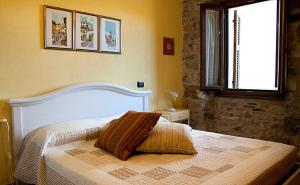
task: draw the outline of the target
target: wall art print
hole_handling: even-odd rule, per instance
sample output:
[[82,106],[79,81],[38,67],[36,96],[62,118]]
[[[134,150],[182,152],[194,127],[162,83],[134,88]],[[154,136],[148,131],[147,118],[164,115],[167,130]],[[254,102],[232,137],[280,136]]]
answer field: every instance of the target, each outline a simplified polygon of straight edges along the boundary
[[75,12],[75,50],[96,51],[100,50],[99,49],[98,45],[99,38],[98,40],[99,30],[98,16],[92,14],[80,12]]
[[71,50],[73,47],[73,30],[72,26],[73,22],[73,15],[72,10],[70,10],[54,7],[48,6],[44,6],[44,46],[45,48],[56,49],[64,49]]
[[100,36],[100,51],[102,52],[109,53],[113,53],[120,54],[121,52],[121,20],[113,18],[105,17],[101,17],[100,20],[100,29],[101,27]]

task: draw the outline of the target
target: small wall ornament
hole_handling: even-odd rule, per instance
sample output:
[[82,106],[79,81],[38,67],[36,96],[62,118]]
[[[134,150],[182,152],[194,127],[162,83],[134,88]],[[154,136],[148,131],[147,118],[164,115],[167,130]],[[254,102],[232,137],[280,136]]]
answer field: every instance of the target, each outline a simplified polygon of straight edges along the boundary
[[163,40],[163,54],[166,55],[172,55],[176,54],[174,52],[174,38],[172,38],[164,37]]

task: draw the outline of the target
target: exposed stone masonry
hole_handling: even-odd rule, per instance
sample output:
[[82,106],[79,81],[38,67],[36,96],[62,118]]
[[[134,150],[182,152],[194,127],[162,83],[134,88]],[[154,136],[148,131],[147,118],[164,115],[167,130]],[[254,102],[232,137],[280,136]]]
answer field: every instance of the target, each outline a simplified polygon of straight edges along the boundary
[[200,86],[200,11],[199,4],[209,2],[217,2],[212,0],[183,0],[183,19],[182,17],[184,35],[183,58],[182,62],[183,72],[183,77],[184,95],[183,102],[191,111],[191,124],[193,128],[232,135],[261,139],[280,142],[294,145],[300,147],[300,0],[289,0],[288,8],[288,90],[285,100],[271,100],[243,99],[223,97],[218,97],[212,94],[208,95],[208,99],[202,99],[198,98]]

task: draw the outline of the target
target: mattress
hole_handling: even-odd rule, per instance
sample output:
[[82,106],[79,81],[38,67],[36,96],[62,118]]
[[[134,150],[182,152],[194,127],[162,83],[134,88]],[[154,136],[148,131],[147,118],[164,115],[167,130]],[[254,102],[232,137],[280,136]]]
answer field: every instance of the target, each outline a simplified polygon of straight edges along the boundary
[[195,130],[192,133],[194,144],[198,152],[198,155],[158,154],[135,154],[126,161],[122,161],[101,149],[94,147],[95,140],[86,141],[82,140],[48,148],[44,155],[45,161],[45,168],[46,184],[98,184],[102,185],[125,184],[141,185],[150,184],[175,184],[196,185],[200,184],[207,185],[224,185],[263,184],[265,185],[278,183],[289,171],[295,163],[296,156],[297,152],[295,147],[283,144],[253,139],[237,137],[207,132]]

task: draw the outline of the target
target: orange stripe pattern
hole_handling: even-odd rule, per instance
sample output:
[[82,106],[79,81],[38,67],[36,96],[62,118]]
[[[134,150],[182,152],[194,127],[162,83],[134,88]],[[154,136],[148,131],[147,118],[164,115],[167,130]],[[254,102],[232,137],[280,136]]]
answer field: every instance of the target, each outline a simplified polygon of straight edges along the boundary
[[122,160],[126,160],[131,154],[135,149],[138,146],[147,138],[150,132],[156,124],[161,114],[157,113],[153,113],[139,112],[129,111],[121,117],[112,121],[109,125],[100,132],[100,135],[95,144],[96,147],[102,148],[110,152],[118,158]]

